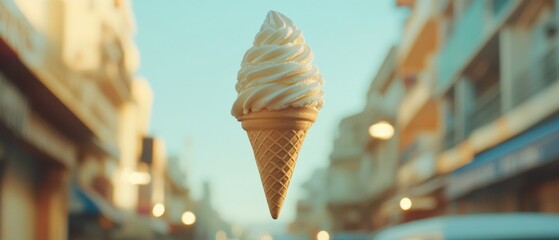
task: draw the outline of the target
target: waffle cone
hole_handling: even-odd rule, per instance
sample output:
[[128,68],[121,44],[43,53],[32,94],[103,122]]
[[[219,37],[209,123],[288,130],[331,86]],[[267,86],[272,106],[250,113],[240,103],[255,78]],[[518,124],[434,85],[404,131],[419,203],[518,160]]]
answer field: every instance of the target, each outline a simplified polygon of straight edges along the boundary
[[246,130],[252,146],[270,212],[273,219],[277,219],[284,201],[295,166],[300,149],[304,141],[307,131],[313,124],[318,114],[317,110],[310,108],[303,107],[301,108],[289,108],[277,111],[270,111],[266,110],[246,115],[238,119],[242,122],[243,129]]

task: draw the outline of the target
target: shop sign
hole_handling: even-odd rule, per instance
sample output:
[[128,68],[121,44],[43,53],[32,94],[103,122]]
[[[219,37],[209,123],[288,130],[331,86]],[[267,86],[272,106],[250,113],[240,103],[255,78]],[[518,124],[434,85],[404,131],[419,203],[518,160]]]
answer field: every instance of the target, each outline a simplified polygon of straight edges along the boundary
[[0,1],[0,38],[4,39],[12,49],[18,53],[21,56],[27,60],[37,61],[41,58],[36,54],[40,54],[40,46],[41,42],[39,33],[34,29],[18,8],[13,1]]
[[[511,147],[508,153],[503,156],[492,158],[482,162],[474,162],[450,174],[448,178],[448,184],[446,188],[446,195],[451,199],[458,197],[468,192],[500,180],[507,178],[536,167],[553,160],[559,156],[559,130],[547,132],[551,133],[523,146],[523,148],[516,150]],[[554,124],[559,125],[559,122]]]

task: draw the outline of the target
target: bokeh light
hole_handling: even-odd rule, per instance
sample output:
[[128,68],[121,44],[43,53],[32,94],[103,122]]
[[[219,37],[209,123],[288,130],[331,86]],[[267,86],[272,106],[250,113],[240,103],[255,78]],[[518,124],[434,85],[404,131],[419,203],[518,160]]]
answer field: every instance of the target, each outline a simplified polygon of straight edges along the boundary
[[329,236],[328,232],[324,231],[319,231],[321,232],[318,232],[317,236],[317,240],[329,240],[330,236]]
[[186,225],[191,225],[195,223],[196,219],[196,218],[195,214],[190,211],[187,211],[183,213],[181,219],[182,223]]
[[400,208],[403,210],[407,210],[411,209],[412,205],[412,202],[410,198],[405,197],[400,200]]
[[152,210],[152,212],[153,216],[157,217],[161,217],[165,212],[165,207],[162,203],[159,203],[155,204]]
[[384,140],[387,140],[391,138],[394,134],[394,128],[389,122],[385,121],[380,121],[370,126],[369,131],[370,136],[376,138]]

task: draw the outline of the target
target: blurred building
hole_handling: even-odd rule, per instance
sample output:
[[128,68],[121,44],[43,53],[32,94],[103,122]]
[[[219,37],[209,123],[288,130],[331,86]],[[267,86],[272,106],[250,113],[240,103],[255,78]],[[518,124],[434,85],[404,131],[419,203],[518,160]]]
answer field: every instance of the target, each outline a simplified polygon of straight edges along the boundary
[[5,0],[0,3],[0,239],[76,239],[86,237],[97,239],[106,239],[126,222],[128,211],[137,208],[138,195],[135,186],[127,181],[130,174],[136,172],[140,154],[142,137],[146,135],[152,98],[150,88],[145,80],[136,80],[135,72],[138,66],[138,53],[132,38],[135,28],[131,12],[130,1],[97,1],[73,0],[13,1]]
[[[371,84],[364,110],[341,121],[325,177],[313,176],[310,181],[328,193],[326,204],[321,204],[319,198],[302,198],[297,209],[297,217],[292,224],[294,229],[312,234],[323,221],[311,218],[313,212],[328,211],[331,233],[374,231],[387,226],[439,215],[493,212],[559,212],[557,190],[559,186],[559,150],[555,147],[559,142],[559,59],[558,50],[559,2],[552,0],[533,1],[523,0],[455,0],[395,0],[397,6],[409,9],[400,44],[389,53]],[[366,133],[370,127],[384,120],[396,127],[392,138],[382,140]],[[309,194],[316,194],[322,191],[305,188]]]
[[[395,186],[395,191],[388,202],[383,203],[384,212],[390,212],[394,221],[376,225],[374,229],[384,226],[426,217],[437,215],[444,213],[443,201],[441,200],[443,181],[436,173],[436,157],[440,150],[443,121],[442,116],[442,106],[441,102],[435,93],[435,75],[437,67],[434,59],[441,45],[441,30],[444,26],[442,21],[440,1],[432,0],[422,0],[418,1],[395,1],[400,6],[409,7],[410,11],[404,25],[402,37],[397,55],[397,71],[401,78],[405,91],[405,95],[397,108],[396,127],[399,131],[400,137],[397,150],[400,154],[398,160],[397,180]],[[399,202],[405,198],[412,202],[410,209],[403,210]]]
[[[372,83],[367,94],[365,108],[361,112],[343,119],[340,123],[337,137],[334,142],[334,148],[330,156],[330,164],[327,169],[318,171],[303,186],[307,193],[307,197],[298,202],[296,218],[292,224],[291,230],[293,234],[305,236],[305,239],[313,239],[320,230],[328,231],[334,235],[343,232],[352,232],[356,233],[370,231],[373,225],[380,225],[389,220],[391,216],[389,206],[382,208],[384,201],[390,201],[393,195],[398,163],[398,133],[394,131],[398,107],[404,93],[404,87],[396,71],[396,48],[391,48]],[[380,124],[390,129],[381,130],[380,134],[371,132],[371,127]]]
[[191,198],[190,189],[187,184],[185,171],[183,165],[181,165],[179,158],[173,157],[168,159],[167,170],[165,177],[166,181],[165,188],[165,198],[164,203],[167,210],[165,215],[170,227],[169,232],[178,239],[193,239],[196,222],[196,208],[195,201]]
[[[328,185],[336,189],[332,189],[328,204],[328,208],[333,220],[332,231],[337,232],[345,231],[356,232],[368,231],[372,225],[387,220],[388,212],[382,212],[380,207],[385,199],[389,198],[395,182],[398,159],[397,151],[399,134],[393,131],[396,117],[396,110],[403,94],[403,86],[396,71],[396,48],[391,48],[377,74],[374,78],[367,94],[366,103],[363,111],[349,118],[342,121],[339,132],[340,136],[334,144],[334,149],[331,156],[330,171],[334,173],[330,177]],[[377,137],[378,132],[373,132],[376,124],[387,124],[390,129],[384,129],[391,132],[385,132],[382,128],[380,134],[389,134]],[[344,122],[350,119],[355,123],[349,127],[343,126]],[[346,191],[352,189],[352,192],[340,192],[342,189]],[[339,174],[340,170],[344,172],[343,176]],[[352,141],[347,141],[348,137]]]
[[212,203],[211,186],[209,182],[204,182],[203,187],[203,193],[201,198],[197,201],[196,206],[196,216],[197,221],[194,236],[194,240],[228,239],[233,236],[232,228],[227,222],[222,219],[220,215],[213,206]]
[[448,202],[448,214],[459,214],[485,212],[505,212],[516,211],[559,212],[557,190],[559,186],[559,154],[557,150],[559,118],[559,83],[557,47],[559,43],[557,35],[559,1],[496,1],[447,2],[441,5],[445,24],[453,26],[443,32],[443,45],[437,56],[436,91],[444,103],[444,119],[446,124],[445,133],[443,150],[437,160],[437,173],[446,175],[445,197]]
[[[394,214],[393,203],[394,201],[393,196],[398,194],[394,186],[399,180],[398,168],[402,163],[400,159],[402,155],[400,149],[402,140],[406,136],[399,126],[398,109],[407,90],[406,85],[398,71],[398,55],[399,48],[391,48],[373,80],[367,94],[367,101],[365,110],[368,114],[369,123],[367,127],[361,130],[368,133],[368,142],[364,150],[364,162],[361,171],[367,171],[367,177],[362,179],[367,196],[365,199],[367,219],[366,230],[373,228],[377,228],[386,224],[396,221],[399,216]],[[374,126],[384,122],[389,124],[394,133],[382,136],[377,136],[379,130],[374,130]]]
[[332,220],[328,211],[327,211],[329,196],[329,186],[327,185],[328,169],[316,169],[313,173],[310,179],[305,182],[302,186],[306,195],[306,196],[297,202],[295,220],[289,224],[289,232],[293,238],[302,239],[313,239],[321,230],[330,230]]

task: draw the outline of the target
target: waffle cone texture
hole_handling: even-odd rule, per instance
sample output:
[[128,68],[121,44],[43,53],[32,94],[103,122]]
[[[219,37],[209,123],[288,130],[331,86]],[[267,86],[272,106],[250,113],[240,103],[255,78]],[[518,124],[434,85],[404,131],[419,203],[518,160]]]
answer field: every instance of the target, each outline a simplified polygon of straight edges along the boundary
[[272,219],[277,219],[282,208],[296,163],[298,155],[305,138],[308,129],[312,126],[318,115],[318,111],[312,108],[304,107],[298,108],[289,108],[281,110],[273,111],[264,110],[259,112],[250,113],[237,119],[242,122],[242,127],[246,130],[253,149],[258,169]]

